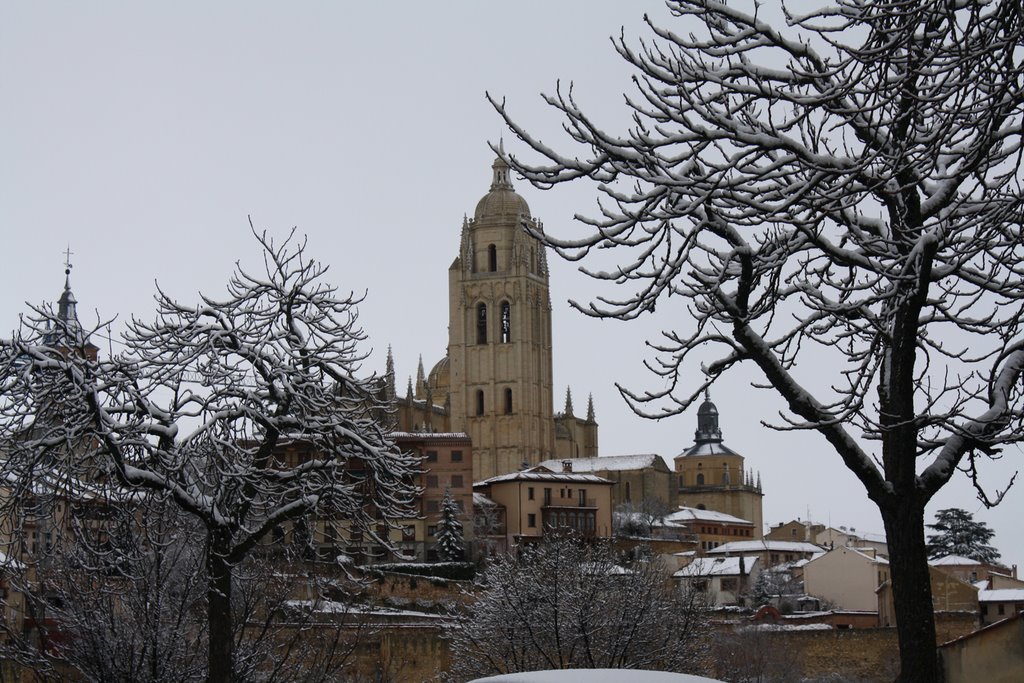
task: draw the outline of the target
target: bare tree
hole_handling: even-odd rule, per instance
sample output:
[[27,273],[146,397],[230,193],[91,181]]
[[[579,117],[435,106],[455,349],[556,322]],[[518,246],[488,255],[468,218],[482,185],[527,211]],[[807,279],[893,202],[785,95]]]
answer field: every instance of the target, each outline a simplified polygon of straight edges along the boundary
[[654,497],[646,497],[637,502],[625,502],[619,504],[613,514],[613,525],[617,535],[651,538],[654,534],[656,527],[663,525],[665,517],[673,512],[671,506],[660,498]]
[[997,504],[1004,492],[985,493],[976,479],[980,462],[1022,439],[1020,375],[1024,367],[1021,136],[1024,111],[1024,11],[1019,1],[933,2],[921,0],[842,0],[802,15],[787,13],[783,29],[758,16],[766,8],[705,0],[668,1],[680,30],[647,22],[655,37],[633,46],[620,36],[615,49],[636,71],[625,103],[633,111],[630,129],[611,134],[578,107],[570,88],[545,98],[564,118],[564,128],[577,147],[562,153],[529,134],[498,101],[491,100],[514,132],[542,159],[535,162],[505,155],[511,166],[539,188],[589,178],[605,198],[596,217],[577,217],[586,228],[582,236],[537,235],[572,261],[609,248],[617,266],[601,261],[584,272],[618,289],[577,307],[591,316],[627,319],[679,302],[678,327],[651,344],[659,356],[649,366],[665,389],[621,392],[638,413],[662,417],[684,411],[723,373],[750,364],[788,407],[775,428],[816,431],[826,439],[881,511],[891,557],[903,681],[936,681],[935,635],[923,530],[925,505],[960,467],[972,478],[984,503]]
[[706,608],[702,594],[675,588],[657,559],[638,560],[625,567],[617,565],[607,543],[588,544],[573,535],[554,533],[538,544],[518,548],[516,553],[497,556],[483,573],[483,585],[473,601],[449,628],[453,665],[451,675],[457,682],[487,675],[543,669],[586,668],[640,668],[677,671],[697,669],[705,650]]
[[[335,519],[387,547],[387,521],[409,515],[413,462],[399,452],[371,416],[378,407],[373,380],[358,377],[362,333],[356,325],[357,296],[342,297],[322,281],[326,268],[310,258],[293,234],[279,245],[265,235],[255,235],[263,249],[264,267],[256,273],[238,267],[223,298],[200,296],[199,304],[187,305],[159,290],[155,322],[131,321],[119,355],[99,361],[75,319],[43,307],[34,309],[11,340],[0,342],[0,444],[6,453],[1,472],[8,489],[0,514],[9,539],[8,556],[16,557],[29,524],[48,523],[59,533],[68,528],[68,517],[60,513],[75,496],[74,486],[102,486],[115,490],[142,520],[151,501],[170,501],[196,525],[206,585],[207,679],[220,682],[233,680],[245,669],[234,648],[237,631],[231,607],[241,565],[275,530],[306,519]],[[34,484],[42,472],[56,483],[44,491]]]

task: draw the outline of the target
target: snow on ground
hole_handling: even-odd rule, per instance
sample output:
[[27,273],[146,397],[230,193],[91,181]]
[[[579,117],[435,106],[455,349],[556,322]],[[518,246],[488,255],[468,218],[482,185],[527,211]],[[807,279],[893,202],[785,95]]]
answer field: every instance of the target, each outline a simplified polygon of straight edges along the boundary
[[502,675],[478,679],[472,683],[619,683],[627,680],[631,683],[722,683],[715,679],[676,673],[615,669],[570,669],[572,670],[542,671]]

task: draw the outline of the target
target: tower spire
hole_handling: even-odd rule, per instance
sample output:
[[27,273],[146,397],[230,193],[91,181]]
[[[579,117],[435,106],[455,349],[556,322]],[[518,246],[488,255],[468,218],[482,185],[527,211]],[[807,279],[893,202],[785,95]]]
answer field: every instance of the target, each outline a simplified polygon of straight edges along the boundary
[[588,396],[588,401],[586,421],[589,423],[596,423],[592,392]]
[[571,392],[571,387],[567,386],[564,414],[569,417],[573,417],[573,406]]
[[389,400],[394,400],[396,396],[396,391],[395,374],[394,361],[392,352],[392,348],[389,344],[387,352],[385,375],[385,386],[386,398]]
[[417,397],[422,397],[425,393],[425,375],[422,357],[422,354],[419,357],[415,389],[415,393]]

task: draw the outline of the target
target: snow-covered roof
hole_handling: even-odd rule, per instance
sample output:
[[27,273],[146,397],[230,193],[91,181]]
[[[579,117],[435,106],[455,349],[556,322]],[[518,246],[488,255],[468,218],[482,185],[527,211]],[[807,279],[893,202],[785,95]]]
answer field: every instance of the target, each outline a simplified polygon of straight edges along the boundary
[[[743,574],[749,574],[758,560],[757,556],[734,556],[736,557],[699,558],[674,573],[672,577],[685,578],[719,576],[737,576]],[[743,567],[741,571],[741,559]]]
[[749,540],[747,541],[737,541],[726,543],[708,551],[708,554],[718,554],[771,551],[782,552],[817,553],[822,550],[819,546],[805,542],[766,540]]
[[[571,463],[573,472],[618,471],[640,470],[645,468],[663,466],[666,470],[671,471],[664,459],[659,454],[636,454],[634,455],[604,456],[589,458],[578,458],[566,459]],[[552,459],[541,462],[540,465],[555,471],[561,471],[563,460]]]
[[596,475],[583,473],[574,473],[554,472],[545,467],[536,466],[530,469],[492,477],[482,481],[474,483],[474,487],[479,487],[491,485],[497,483],[516,481],[532,481],[561,483],[614,484],[612,481]]
[[948,555],[928,562],[933,566],[980,566],[981,563],[971,558],[955,555]]
[[837,553],[848,553],[854,556],[858,556],[871,563],[885,565],[889,564],[887,559],[880,557],[874,556],[868,552],[864,552],[856,548],[846,546],[835,548],[826,552],[817,553],[806,561],[803,566],[830,554]]
[[979,602],[1024,602],[1024,589],[996,589],[992,590],[980,590],[978,596]]
[[473,506],[493,507],[497,507],[498,503],[482,493],[474,492],[473,495]]
[[627,678],[631,683],[722,683],[716,679],[677,673],[636,670],[624,671],[620,669],[564,669],[555,671],[542,671],[508,674],[476,679],[469,683],[620,683]]
[[805,558],[794,562],[789,565],[793,568],[801,568],[811,561],[812,561],[824,555],[826,551],[818,551],[809,558]]
[[725,455],[739,455],[737,453],[720,442],[706,442],[697,444],[680,454],[676,456],[676,459],[683,457]]
[[402,438],[425,439],[423,440],[436,439],[469,439],[468,433],[462,432],[419,432],[398,431],[394,432],[390,432],[387,436],[392,439]]
[[664,521],[672,523],[685,523],[695,521],[713,522],[727,524],[746,525],[753,526],[752,522],[720,512],[680,506],[677,511],[665,516]]

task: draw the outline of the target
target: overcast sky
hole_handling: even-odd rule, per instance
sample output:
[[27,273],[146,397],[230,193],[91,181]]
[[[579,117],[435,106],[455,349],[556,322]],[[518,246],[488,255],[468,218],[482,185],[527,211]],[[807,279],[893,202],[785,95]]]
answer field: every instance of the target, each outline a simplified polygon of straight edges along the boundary
[[[296,225],[337,286],[368,293],[359,311],[373,351],[365,370],[382,370],[387,346],[393,346],[401,391],[421,352],[427,369],[444,355],[447,341],[447,269],[457,253],[461,222],[488,188],[493,154],[486,145],[505,136],[508,149],[517,149],[483,94],[505,97],[520,120],[551,143],[561,139],[558,120],[538,96],[572,80],[578,100],[613,131],[628,126],[621,95],[630,73],[611,48],[609,35],[645,36],[643,12],[671,24],[663,3],[580,0],[501,2],[174,2],[0,2],[0,250],[0,330],[12,330],[27,302],[55,301],[62,289],[65,247],[73,252],[72,282],[84,323],[150,315],[155,282],[181,299],[221,290],[235,261],[254,263],[258,253],[246,219],[280,237]],[[568,384],[579,412],[592,391],[599,421],[601,455],[656,452],[670,460],[693,443],[695,413],[656,422],[635,418],[613,388],[616,381],[637,389],[657,386],[642,366],[646,339],[679,322],[684,308],[660,307],[657,317],[626,324],[588,320],[568,308],[567,299],[587,300],[593,285],[570,264],[550,258],[556,405],[561,407]],[[715,385],[725,442],[763,474],[765,522],[777,524],[797,517],[881,533],[881,521],[857,482],[820,437],[768,431],[760,425],[782,407],[770,392],[750,388],[751,376],[736,374]],[[983,510],[961,475],[928,508],[964,507],[996,529],[995,542],[1007,562],[1024,563],[1019,522],[1024,515],[1024,493],[1013,489],[999,510]],[[575,213],[591,211],[595,195],[586,186],[541,193],[519,181],[515,186],[550,231],[565,233]],[[1022,460],[1018,448],[986,472],[989,484],[1001,486]]]

